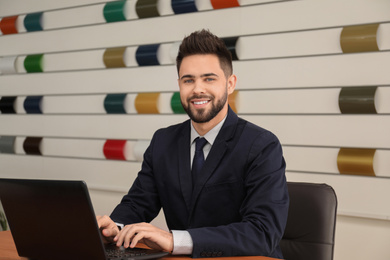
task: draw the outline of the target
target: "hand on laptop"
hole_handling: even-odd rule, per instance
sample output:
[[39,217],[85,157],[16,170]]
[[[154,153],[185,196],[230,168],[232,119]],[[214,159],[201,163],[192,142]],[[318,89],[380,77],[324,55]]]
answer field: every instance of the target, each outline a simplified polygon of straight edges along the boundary
[[126,248],[129,247],[134,248],[138,242],[142,242],[151,248],[168,252],[173,252],[173,237],[172,233],[166,231],[156,227],[148,223],[138,223],[136,224],[126,225],[119,233],[114,239],[118,246],[122,245]]
[[114,242],[114,237],[120,232],[118,227],[113,221],[110,217],[105,215],[106,216],[96,216],[98,225],[100,230],[101,230],[103,237],[103,241],[106,243]]

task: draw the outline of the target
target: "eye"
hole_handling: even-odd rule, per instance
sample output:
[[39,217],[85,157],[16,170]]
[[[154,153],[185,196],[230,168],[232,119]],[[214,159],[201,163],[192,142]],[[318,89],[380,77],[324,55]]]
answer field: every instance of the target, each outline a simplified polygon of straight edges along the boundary
[[216,80],[213,78],[205,78],[205,81],[210,82]]
[[193,83],[195,81],[192,79],[187,79],[183,81],[185,84]]

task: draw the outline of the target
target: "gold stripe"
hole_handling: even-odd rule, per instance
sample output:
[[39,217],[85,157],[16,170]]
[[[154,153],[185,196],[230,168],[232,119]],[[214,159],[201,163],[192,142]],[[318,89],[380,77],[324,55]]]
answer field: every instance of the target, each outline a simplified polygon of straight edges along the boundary
[[158,114],[159,112],[158,108],[158,104],[160,93],[139,93],[136,98],[135,101],[135,107],[138,113],[141,114]]
[[231,94],[229,95],[228,99],[228,103],[232,110],[236,113],[237,113],[238,109],[237,110],[238,106],[238,91],[236,90]]
[[373,166],[373,162],[374,156],[376,149],[349,148],[341,148],[338,154],[337,163],[338,169],[341,174],[355,175],[370,176],[375,176],[375,174]]
[[340,39],[340,43],[343,53],[367,52],[374,51],[379,51],[377,43],[377,31],[380,24],[369,24],[371,25],[366,25],[352,26],[344,27],[341,33]]
[[112,48],[106,49],[103,56],[103,60],[106,67],[107,68],[111,68],[126,67],[125,63],[124,62],[124,53],[126,49],[126,47],[120,47],[116,48]]

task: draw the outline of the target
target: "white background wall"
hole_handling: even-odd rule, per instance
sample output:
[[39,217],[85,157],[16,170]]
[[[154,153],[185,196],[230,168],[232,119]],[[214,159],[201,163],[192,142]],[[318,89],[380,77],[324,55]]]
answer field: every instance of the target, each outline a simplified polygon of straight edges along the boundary
[[[240,116],[274,132],[281,139],[287,164],[288,181],[298,181],[328,183],[335,189],[339,199],[335,260],[348,259],[389,259],[390,227],[390,109],[390,2],[385,0],[260,1],[256,0],[239,1],[240,7],[214,10],[208,0],[195,1],[199,12],[175,15],[168,1],[159,1],[159,17],[139,19],[135,10],[136,0],[127,0],[125,7],[126,21],[107,23],[102,13],[107,1],[92,0],[64,1],[40,1],[0,0],[0,18],[17,15],[17,34],[0,34],[0,97],[16,97],[13,114],[0,113],[0,137],[15,137],[14,152],[0,152],[0,177],[71,179],[83,179],[88,183],[96,214],[109,214],[132,183],[140,167],[143,152],[155,129],[186,120],[186,115],[173,113],[169,103],[173,93],[178,90],[176,70],[171,53],[176,51],[178,41],[195,30],[206,28],[221,37],[238,37],[235,49],[239,60],[234,61],[234,70],[238,77],[236,103],[237,111]],[[346,26],[379,24],[375,37],[378,50],[355,53],[343,53],[340,43],[341,33]],[[344,114],[339,107],[339,96],[341,88],[377,87],[374,99],[377,114]],[[371,163],[376,176],[349,175],[341,174],[337,166],[339,148],[376,149]],[[139,45],[161,44],[158,52],[159,66],[139,66],[134,55]],[[135,101],[139,93],[160,92],[156,105],[159,113],[143,114],[138,112]],[[107,139],[126,139],[123,161],[106,159],[102,149]],[[104,100],[107,94],[126,93],[125,114],[108,114],[104,108]],[[107,48],[126,47],[123,61],[127,67],[107,69],[102,58]],[[23,24],[24,18],[33,12],[43,12],[42,21],[43,31],[28,32]],[[25,57],[33,54],[43,54],[42,73],[28,73],[24,66]],[[42,114],[27,114],[23,104],[28,96],[43,96],[41,103]],[[43,138],[40,147],[41,155],[28,155],[23,147],[25,138],[34,136]],[[160,216],[155,223],[165,229],[164,218]]]

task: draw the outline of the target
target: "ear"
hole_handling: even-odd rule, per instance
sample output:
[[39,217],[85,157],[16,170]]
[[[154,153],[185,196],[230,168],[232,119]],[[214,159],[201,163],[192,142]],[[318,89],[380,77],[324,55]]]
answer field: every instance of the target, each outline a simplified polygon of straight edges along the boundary
[[228,95],[232,94],[234,92],[237,80],[237,79],[236,75],[232,74],[227,80],[227,85]]

